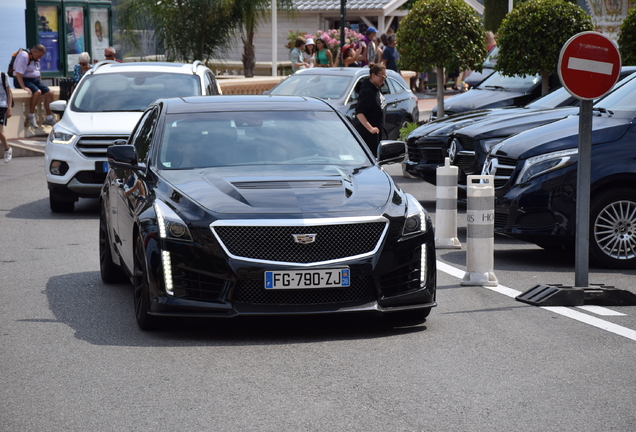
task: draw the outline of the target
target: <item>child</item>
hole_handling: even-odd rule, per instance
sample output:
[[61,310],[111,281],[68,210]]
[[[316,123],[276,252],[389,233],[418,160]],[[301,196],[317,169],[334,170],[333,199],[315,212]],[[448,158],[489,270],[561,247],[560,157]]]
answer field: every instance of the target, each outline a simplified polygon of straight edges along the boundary
[[4,134],[3,130],[8,118],[12,117],[12,93],[9,85],[7,76],[4,72],[0,72],[0,80],[1,84],[0,89],[0,141],[4,148],[4,162],[7,163],[11,161],[12,157],[12,150],[8,143]]

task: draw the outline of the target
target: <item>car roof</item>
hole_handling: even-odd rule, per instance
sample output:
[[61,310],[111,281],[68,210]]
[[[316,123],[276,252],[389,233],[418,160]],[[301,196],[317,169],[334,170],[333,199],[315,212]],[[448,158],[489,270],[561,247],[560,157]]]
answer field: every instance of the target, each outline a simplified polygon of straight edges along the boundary
[[[344,76],[352,77],[365,76],[369,76],[369,69],[366,65],[365,67],[345,67],[323,68],[319,67],[303,69],[296,72],[290,76],[299,75],[321,75]],[[407,90],[409,87],[402,76],[398,73],[390,69],[386,69],[387,75],[397,80],[404,85]]]
[[331,105],[321,99],[308,97],[296,96],[252,95],[232,95],[228,96],[218,95],[213,96],[195,96],[179,98],[162,99],[155,102],[165,104],[167,108],[166,112],[170,114],[202,112],[245,111],[287,111],[291,110],[295,111],[299,110],[308,111],[336,111]]
[[197,68],[201,66],[206,67],[201,63],[196,62],[191,64],[183,63],[157,62],[138,62],[124,63],[108,61],[109,62],[100,62],[91,69],[90,73],[95,74],[118,73],[123,71],[128,72],[145,72],[149,71],[156,72],[173,73],[190,74],[194,74]]

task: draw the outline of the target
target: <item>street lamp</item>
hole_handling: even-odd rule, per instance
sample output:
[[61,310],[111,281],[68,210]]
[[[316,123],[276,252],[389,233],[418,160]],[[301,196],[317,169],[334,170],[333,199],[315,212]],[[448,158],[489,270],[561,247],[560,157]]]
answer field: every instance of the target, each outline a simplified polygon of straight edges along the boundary
[[[345,31],[346,9],[346,0],[341,0],[340,16],[341,20],[340,19],[341,33],[341,50],[344,48],[345,42]],[[341,56],[343,54],[345,54],[341,52]]]

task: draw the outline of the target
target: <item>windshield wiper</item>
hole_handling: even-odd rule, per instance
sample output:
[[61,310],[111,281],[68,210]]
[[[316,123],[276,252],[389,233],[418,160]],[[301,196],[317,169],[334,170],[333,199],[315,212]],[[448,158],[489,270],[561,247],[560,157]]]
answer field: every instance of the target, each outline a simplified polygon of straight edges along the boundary
[[506,88],[501,86],[495,85],[487,85],[484,87],[489,88],[493,88],[499,90],[503,90],[510,91]]
[[109,110],[104,110],[100,112],[142,112],[146,110],[142,108],[138,109],[125,109],[115,110],[117,109]]
[[614,114],[613,111],[600,107],[596,107],[592,109],[594,110],[592,111],[599,111],[601,113],[606,113],[610,115],[610,116]]

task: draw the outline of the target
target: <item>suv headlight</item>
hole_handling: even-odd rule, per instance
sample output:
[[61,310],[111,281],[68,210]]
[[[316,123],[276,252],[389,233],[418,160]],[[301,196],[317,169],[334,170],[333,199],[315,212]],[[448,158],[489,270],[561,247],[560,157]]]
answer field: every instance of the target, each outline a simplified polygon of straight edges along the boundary
[[59,129],[53,129],[50,134],[49,138],[52,143],[59,144],[63,144],[67,145],[72,143],[75,138],[75,134],[72,133],[63,129],[57,128]]
[[427,228],[426,224],[427,222],[426,213],[424,209],[420,204],[416,198],[407,193],[407,210],[406,217],[403,229],[403,236],[410,236],[418,234],[425,233]]
[[565,150],[545,154],[529,158],[525,162],[517,179],[515,184],[522,184],[538,176],[570,165],[575,163],[573,156],[578,154],[578,148]]
[[188,241],[193,241],[188,227],[184,222],[168,205],[161,201],[158,200],[154,202],[153,206],[157,216],[157,221],[160,237],[173,240]]

